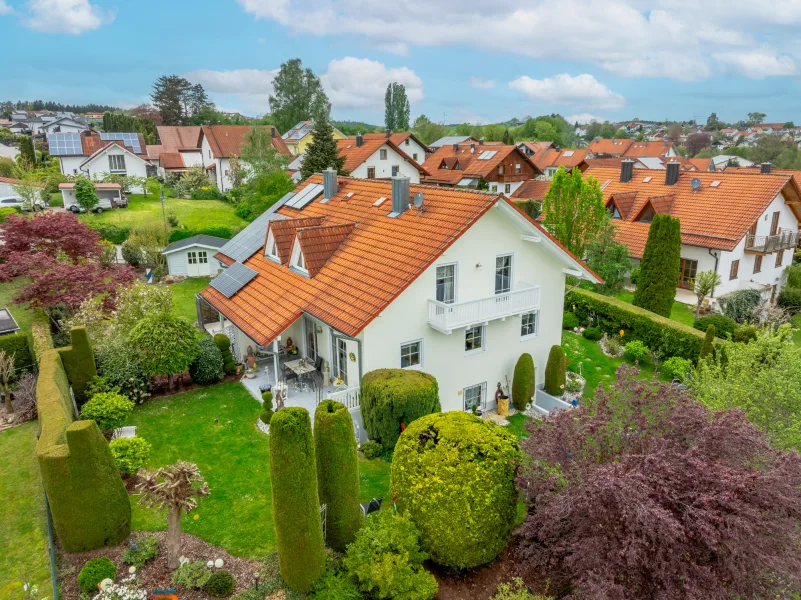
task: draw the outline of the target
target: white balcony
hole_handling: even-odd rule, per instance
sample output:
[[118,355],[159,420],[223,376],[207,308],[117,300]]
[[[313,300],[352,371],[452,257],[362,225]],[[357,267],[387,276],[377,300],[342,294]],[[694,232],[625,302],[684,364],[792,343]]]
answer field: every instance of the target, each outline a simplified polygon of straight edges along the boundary
[[540,299],[540,287],[521,283],[512,291],[470,301],[451,303],[445,303],[435,300],[428,300],[429,311],[428,320],[431,327],[448,335],[455,329],[462,328],[522,314],[539,309]]

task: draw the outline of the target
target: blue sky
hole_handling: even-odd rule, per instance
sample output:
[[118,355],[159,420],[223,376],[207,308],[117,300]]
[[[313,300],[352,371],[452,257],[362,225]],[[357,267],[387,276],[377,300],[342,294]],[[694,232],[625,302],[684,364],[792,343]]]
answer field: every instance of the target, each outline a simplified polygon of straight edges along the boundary
[[800,85],[801,57],[801,0],[774,0],[764,5],[747,0],[479,0],[413,0],[391,4],[383,0],[145,0],[0,0],[0,37],[7,52],[0,78],[0,99],[46,99],[67,103],[96,102],[128,107],[147,101],[152,82],[161,74],[179,74],[204,85],[220,108],[252,115],[267,112],[272,76],[283,61],[298,56],[321,77],[332,101],[334,118],[383,121],[383,91],[390,80],[406,84],[413,112],[443,122],[486,122],[556,112],[572,118],[705,119],[713,110],[724,120],[739,120],[752,110],[767,113],[769,122],[801,121]]

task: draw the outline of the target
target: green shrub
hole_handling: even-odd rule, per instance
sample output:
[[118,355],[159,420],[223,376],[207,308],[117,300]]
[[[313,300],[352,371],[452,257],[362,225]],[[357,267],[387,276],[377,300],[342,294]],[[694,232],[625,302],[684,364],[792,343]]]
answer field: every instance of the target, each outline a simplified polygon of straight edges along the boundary
[[104,392],[95,396],[81,407],[81,419],[94,420],[103,431],[109,431],[123,426],[132,413],[135,405],[131,400],[122,395],[111,392]]
[[153,534],[133,539],[129,542],[129,547],[124,550],[122,555],[122,559],[124,563],[133,565],[139,568],[156,557],[159,551],[159,544],[157,539]]
[[801,288],[793,288],[786,286],[781,291],[777,299],[777,306],[793,313],[801,311]]
[[202,385],[206,385],[218,382],[224,377],[222,353],[212,339],[206,336],[199,341],[200,353],[190,366],[189,371],[192,378],[195,382]]
[[[322,576],[316,581],[309,595],[309,600],[362,600],[363,596],[355,582],[342,570],[326,569]],[[260,598],[257,600],[264,600]]]
[[705,358],[713,354],[714,347],[713,345],[716,332],[714,325],[710,324],[707,328],[704,340],[699,356],[699,358]]
[[370,459],[374,459],[380,457],[384,450],[382,445],[378,442],[370,440],[362,444],[360,448],[365,458]]
[[230,339],[227,335],[220,333],[214,335],[214,342],[220,350],[223,358],[223,367],[224,373],[229,375],[235,373],[236,367],[235,360],[231,351],[231,344]]
[[510,582],[506,582],[499,585],[497,591],[496,595],[492,596],[489,600],[552,600],[551,597],[544,595],[535,595],[530,592],[521,578],[515,578]]
[[219,598],[227,597],[233,592],[236,582],[234,576],[227,570],[214,571],[204,586],[205,591],[214,597]]
[[670,357],[662,365],[662,370],[665,375],[671,379],[676,379],[683,380],[692,369],[692,363],[686,359],[678,357]]
[[124,261],[129,265],[135,268],[139,268],[144,263],[144,257],[140,248],[135,247],[127,242],[121,245],[121,255]]
[[574,313],[566,310],[563,314],[563,322],[562,327],[566,330],[572,330],[579,327],[580,323],[578,317]]
[[535,375],[534,362],[532,356],[527,353],[523,353],[519,358],[514,369],[512,385],[512,400],[515,408],[519,411],[524,411],[527,403],[531,402],[531,398],[534,396],[535,388]]
[[786,287],[795,288],[801,288],[801,264],[798,263],[801,259],[801,251],[795,250],[794,262],[795,263],[785,269]]
[[190,199],[203,200],[210,200],[219,199],[220,195],[218,189],[214,186],[208,185],[210,186],[204,186],[204,188],[196,189],[191,190],[190,195]]
[[648,347],[640,340],[634,340],[625,344],[625,352],[632,360],[641,361],[647,357],[649,353]]
[[354,543],[350,545],[343,562],[348,573],[355,579],[360,590],[374,600],[431,600],[437,592],[436,579],[422,567],[422,563],[429,557],[420,547],[420,532],[409,517],[387,509],[367,516],[364,526],[358,531]]
[[133,475],[143,466],[147,459],[151,450],[151,446],[147,441],[140,437],[135,436],[128,438],[116,438],[109,443],[109,447],[114,458],[118,469],[122,475]]
[[90,227],[99,233],[101,238],[114,244],[122,244],[126,242],[131,232],[131,227],[101,221],[99,222],[91,222]]
[[306,410],[299,407],[285,407],[272,417],[269,439],[273,516],[281,575],[289,587],[294,591],[305,594],[324,569],[325,559],[317,482],[317,470],[310,418]]
[[174,586],[181,586],[188,589],[202,589],[212,576],[212,571],[203,560],[184,563],[175,570],[171,578],[171,584]]
[[82,591],[90,594],[98,591],[98,585],[105,579],[115,579],[117,572],[116,567],[112,561],[104,557],[100,557],[89,560],[79,572],[77,580]]
[[602,335],[600,328],[596,327],[587,327],[582,333],[583,337],[588,340],[593,341],[598,341],[601,339]]
[[266,391],[262,393],[262,408],[266,410],[267,409],[273,409],[273,395],[271,391]]
[[633,305],[646,309],[666,318],[670,316],[680,276],[681,250],[681,242],[680,221],[666,213],[654,216],[649,228],[648,236],[640,266],[638,281],[633,300]]
[[177,228],[172,230],[169,237],[169,243],[171,243],[199,235],[207,235],[227,239],[231,239],[234,234],[231,228],[224,226],[209,226],[197,229],[189,229],[185,227]]
[[714,314],[701,317],[695,320],[693,327],[705,333],[710,324],[715,326],[716,335],[720,338],[727,339],[733,334],[738,325],[736,321],[731,318],[721,314]]
[[51,196],[49,200],[49,207],[56,207],[60,208],[64,206],[63,196],[60,192],[56,193],[57,189]]
[[640,277],[641,270],[639,266],[633,268],[630,274],[630,280],[632,284],[636,286],[639,280],[639,275]]
[[141,404],[150,395],[148,391],[148,377],[141,368],[134,360],[129,347],[124,339],[117,339],[100,348],[98,354],[98,366],[100,373],[109,387],[114,388],[137,404]]
[[97,372],[93,349],[85,327],[81,326],[71,328],[70,333],[71,346],[59,349],[67,375],[73,390],[76,402],[80,406],[88,400],[86,393],[86,387],[89,381],[98,374]]
[[344,404],[331,400],[323,400],[316,408],[314,419],[314,435],[319,501],[326,506],[326,543],[333,549],[342,552],[352,542],[361,523],[362,516],[359,506],[359,478],[357,448],[352,418],[348,409]]
[[593,313],[599,317],[599,325],[605,333],[617,335],[622,328],[634,338],[642,340],[648,347],[658,351],[664,356],[678,356],[694,361],[698,357],[703,339],[703,334],[689,326],[660,316],[615,298],[607,297],[584,289],[576,289],[565,296],[565,306],[576,306],[576,312],[579,317]]
[[265,424],[269,425],[275,413],[272,409],[263,409],[260,414],[260,420]]
[[0,208],[0,223],[4,223],[7,216],[14,214],[18,214],[17,209],[12,207],[6,207],[4,208]]
[[34,365],[34,357],[31,350],[27,334],[20,330],[19,332],[12,334],[0,336],[0,350],[4,350],[7,354],[14,357],[14,367],[18,373],[22,370],[30,370]]
[[378,441],[384,448],[393,449],[400,434],[402,421],[407,427],[415,420],[425,415],[441,411],[437,381],[433,376],[420,371],[399,369],[380,369],[364,374],[361,383],[360,398],[362,419],[369,438]]
[[546,365],[544,387],[545,392],[553,396],[560,396],[563,394],[566,381],[566,359],[564,351],[560,345],[555,345],[550,349],[548,360]]
[[456,411],[425,416],[412,423],[400,437],[393,457],[391,471],[391,493],[401,511],[408,514],[421,532],[422,546],[434,562],[456,569],[471,568],[492,561],[502,550],[515,519],[516,505],[515,479],[520,452],[516,438],[502,427],[469,414]]
[[739,326],[736,328],[732,337],[732,341],[739,343],[748,343],[756,339],[758,334],[758,329],[755,325],[749,324]]
[[732,292],[719,298],[718,301],[724,314],[739,323],[743,323],[752,319],[756,310],[762,303],[762,298],[759,290],[749,289]]

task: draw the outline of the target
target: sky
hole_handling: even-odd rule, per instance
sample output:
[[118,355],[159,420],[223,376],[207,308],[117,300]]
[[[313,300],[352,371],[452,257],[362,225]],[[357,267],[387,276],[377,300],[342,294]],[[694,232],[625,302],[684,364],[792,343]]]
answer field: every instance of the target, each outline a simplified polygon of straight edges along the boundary
[[0,100],[39,99],[70,103],[100,103],[128,108],[148,101],[153,81],[161,75],[178,74],[203,85],[220,109],[254,116],[268,112],[273,77],[283,61],[298,57],[321,78],[332,104],[334,118],[383,123],[383,96],[388,82],[405,84],[413,118],[421,114],[442,123],[486,123],[559,112],[571,121],[644,119],[705,120],[713,110],[723,120],[736,121],[755,111],[766,113],[768,122],[801,121],[801,36],[801,0],[703,0],[408,0],[399,3],[379,0],[0,0],[0,38],[6,51],[0,70]]

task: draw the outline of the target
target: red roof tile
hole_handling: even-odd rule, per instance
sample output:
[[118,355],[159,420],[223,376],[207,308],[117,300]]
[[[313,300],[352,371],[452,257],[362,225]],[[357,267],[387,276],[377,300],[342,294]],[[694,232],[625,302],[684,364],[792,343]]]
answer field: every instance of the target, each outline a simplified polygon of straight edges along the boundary
[[[222,158],[229,158],[233,155],[240,156],[244,145],[246,136],[255,128],[265,129],[272,134],[274,128],[270,126],[213,125],[215,126],[201,126],[197,146],[201,144],[201,136],[206,138],[215,157]],[[284,141],[275,129],[275,135],[270,136],[271,143],[278,152],[287,156],[292,156]]]
[[343,224],[302,228],[296,230],[296,237],[304,258],[307,269],[310,277],[315,277],[325,265],[334,253],[338,250],[345,239],[349,236],[356,224],[351,222]]
[[383,134],[376,137],[363,137],[362,145],[358,146],[355,138],[348,138],[336,140],[338,148],[339,155],[345,157],[345,162],[343,167],[347,172],[351,173],[367,160],[371,156],[386,144],[388,148],[392,148],[403,160],[407,162],[420,172],[421,175],[425,175],[429,172],[416,161],[406,155],[391,139],[387,140]]
[[[541,171],[534,164],[516,145],[495,145],[491,146],[467,143],[458,145],[456,150],[451,144],[442,146],[426,159],[425,165],[431,175],[425,177],[426,182],[456,185],[464,178],[478,178],[482,177],[488,180],[497,180],[496,174],[499,165],[505,161],[512,154],[516,155],[523,167],[523,175],[540,175]],[[453,169],[445,159],[458,158],[459,170]],[[478,160],[484,151],[496,153],[486,160]],[[443,164],[448,165],[447,169],[442,168]]]
[[541,171],[545,171],[546,168],[563,166],[567,170],[577,167],[584,171],[589,166],[586,162],[586,158],[589,153],[589,149],[564,149],[546,148],[541,150],[531,158],[534,163]]
[[200,126],[157,126],[158,139],[166,152],[176,152],[180,149],[193,148],[200,148],[199,143]]
[[185,169],[186,167],[183,157],[180,152],[164,152],[160,154],[159,161],[159,166],[167,170],[174,169]]
[[281,263],[285,265],[289,262],[293,243],[297,229],[318,226],[322,224],[326,218],[325,216],[317,216],[313,217],[298,218],[272,221],[270,227],[275,240],[277,253]]
[[543,200],[550,187],[551,182],[547,180],[532,179],[524,182],[518,188],[512,195],[511,198],[515,200]]
[[665,157],[674,147],[673,142],[661,141],[650,141],[636,142],[631,143],[622,155],[625,158],[652,157]]
[[628,149],[632,143],[632,139],[620,139],[615,138],[611,139],[595,139],[589,144],[588,149],[596,156],[602,155],[605,157],[621,157]]

